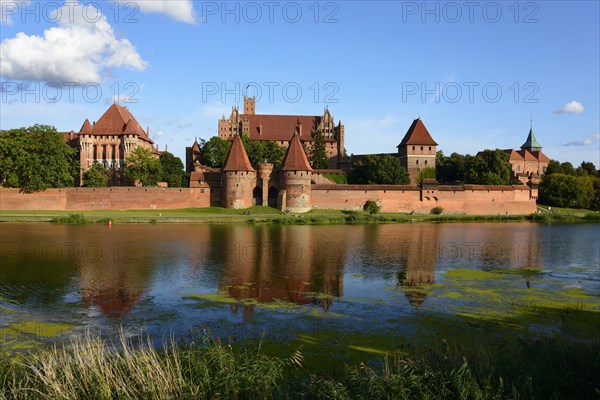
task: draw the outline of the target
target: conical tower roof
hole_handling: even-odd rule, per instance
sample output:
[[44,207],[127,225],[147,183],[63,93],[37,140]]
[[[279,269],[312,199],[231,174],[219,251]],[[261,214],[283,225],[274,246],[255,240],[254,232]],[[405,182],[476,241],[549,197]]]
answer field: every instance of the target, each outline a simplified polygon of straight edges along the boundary
[[196,153],[200,153],[200,148],[198,143],[196,139],[192,147],[192,151]]
[[286,154],[282,163],[281,171],[313,171],[305,153],[299,137],[297,133],[294,133],[291,140]]
[[86,119],[81,128],[79,134],[92,134],[92,127],[88,119]]
[[541,149],[542,145],[536,140],[533,129],[531,126],[526,142],[521,146],[521,149]]
[[255,171],[251,164],[249,160],[241,139],[239,135],[235,136],[228,155],[223,168],[222,171],[226,172],[231,171]]
[[413,122],[401,142],[397,147],[405,145],[422,145],[437,146],[437,143],[433,139],[420,118],[416,118]]

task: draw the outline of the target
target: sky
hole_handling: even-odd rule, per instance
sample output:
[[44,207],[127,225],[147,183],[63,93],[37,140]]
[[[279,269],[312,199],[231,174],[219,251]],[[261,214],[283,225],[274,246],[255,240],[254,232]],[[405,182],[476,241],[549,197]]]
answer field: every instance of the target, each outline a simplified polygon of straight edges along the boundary
[[256,113],[264,114],[323,115],[325,107],[345,126],[345,146],[349,154],[394,152],[414,118],[421,118],[445,155],[454,152],[473,154],[484,149],[519,148],[526,139],[531,123],[544,152],[551,158],[579,165],[583,160],[600,164],[600,1],[251,1],[131,0],[72,1],[0,0],[0,130],[40,124],[53,125],[60,131],[79,131],[85,119],[96,122],[114,101],[128,108],[157,144],[185,160],[185,149],[197,138],[207,139],[216,135],[218,120],[223,114],[228,117],[234,104],[243,109],[243,95],[257,96]]

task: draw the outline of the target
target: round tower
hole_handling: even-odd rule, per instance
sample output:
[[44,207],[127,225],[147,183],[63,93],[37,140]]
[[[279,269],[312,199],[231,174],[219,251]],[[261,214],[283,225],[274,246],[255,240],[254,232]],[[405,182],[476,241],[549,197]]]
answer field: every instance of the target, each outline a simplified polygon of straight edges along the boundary
[[311,192],[312,170],[300,141],[299,136],[295,133],[292,138],[283,162],[280,173],[281,190],[280,195],[281,199],[280,208],[283,211],[288,211],[294,213],[301,213],[310,211],[312,207]]
[[262,204],[264,206],[269,206],[268,196],[269,190],[269,186],[272,176],[274,165],[269,163],[262,163],[258,165],[259,172],[258,170],[260,181],[261,186]]
[[252,168],[240,137],[237,134],[234,138],[231,148],[222,171],[222,179],[223,183],[222,192],[222,201],[223,207],[227,208],[240,209],[252,207],[253,189],[256,183],[256,171]]

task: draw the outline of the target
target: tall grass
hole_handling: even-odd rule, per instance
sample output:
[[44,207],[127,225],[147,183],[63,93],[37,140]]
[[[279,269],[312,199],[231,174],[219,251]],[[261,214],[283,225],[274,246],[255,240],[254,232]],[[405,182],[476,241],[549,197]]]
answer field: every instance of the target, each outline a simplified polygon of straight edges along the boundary
[[39,352],[20,362],[0,360],[0,399],[505,399],[596,398],[600,392],[600,356],[598,344],[591,345],[568,343],[550,340],[532,340],[522,344],[517,351],[500,351],[493,355],[482,350],[465,355],[465,349],[453,348],[444,343],[420,358],[411,358],[396,352],[386,356],[381,367],[375,368],[364,363],[339,368],[330,375],[314,374],[303,363],[303,356],[297,351],[287,358],[265,356],[260,349],[235,348],[206,337],[180,346],[172,339],[157,351],[148,338],[133,342],[122,337],[115,345],[89,335],[79,339],[73,339],[69,346]]

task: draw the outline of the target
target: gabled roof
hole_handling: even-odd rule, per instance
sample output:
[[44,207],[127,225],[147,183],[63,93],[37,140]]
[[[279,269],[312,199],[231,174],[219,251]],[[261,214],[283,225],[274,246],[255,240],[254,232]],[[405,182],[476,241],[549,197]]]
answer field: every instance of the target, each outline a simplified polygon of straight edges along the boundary
[[313,171],[305,153],[298,134],[293,134],[290,144],[288,148],[281,167],[281,171]]
[[301,141],[313,141],[313,135],[321,122],[322,116],[279,115],[254,114],[250,115],[246,114],[241,114],[240,119],[249,121],[249,138],[253,140],[263,140],[288,141],[290,137],[295,131],[298,125],[302,123],[302,130]]
[[524,160],[523,156],[518,152],[513,149],[507,149],[503,151],[506,152],[509,156],[509,161],[512,160],[512,161],[519,160]]
[[423,123],[420,118],[416,118],[413,122],[407,132],[400,144],[396,147],[399,147],[405,145],[421,145],[438,146],[431,136]]
[[536,139],[533,130],[531,126],[526,142],[521,146],[521,150],[522,149],[541,148],[542,146]]
[[198,143],[196,139],[192,147],[192,152],[195,152],[200,153],[200,148]]
[[234,139],[232,144],[224,166],[221,171],[255,171],[251,164],[249,160],[241,139],[239,135],[235,135]]
[[550,159],[540,150],[538,151],[532,151],[530,152],[533,156],[537,158],[538,161],[545,162],[550,162]]
[[524,149],[517,152],[522,156],[525,161],[537,161],[537,157],[530,152],[530,151]]
[[95,135],[108,135],[133,134],[150,143],[154,143],[126,107],[123,107],[117,104],[113,104],[92,127],[92,133]]

